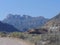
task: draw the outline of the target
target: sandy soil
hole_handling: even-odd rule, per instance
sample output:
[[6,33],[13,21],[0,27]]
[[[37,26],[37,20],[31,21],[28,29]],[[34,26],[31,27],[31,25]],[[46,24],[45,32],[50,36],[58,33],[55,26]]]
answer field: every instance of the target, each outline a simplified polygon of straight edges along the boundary
[[0,38],[0,45],[33,45],[31,43],[24,41],[20,39],[12,38],[7,38],[3,37],[5,38]]

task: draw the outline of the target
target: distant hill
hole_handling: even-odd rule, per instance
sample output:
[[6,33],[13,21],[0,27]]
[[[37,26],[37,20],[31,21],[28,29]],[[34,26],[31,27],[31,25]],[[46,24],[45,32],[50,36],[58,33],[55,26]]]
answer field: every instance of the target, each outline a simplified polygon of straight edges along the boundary
[[18,30],[14,27],[11,25],[4,23],[3,24],[0,20],[0,32],[19,32],[19,30]]
[[21,31],[27,31],[29,29],[39,27],[44,25],[48,20],[48,19],[41,16],[37,17],[27,16],[29,15],[22,15],[24,16],[10,14],[1,22],[6,23],[7,23],[14,26],[16,28]]
[[46,26],[60,26],[60,12],[59,14],[50,19],[45,25]]

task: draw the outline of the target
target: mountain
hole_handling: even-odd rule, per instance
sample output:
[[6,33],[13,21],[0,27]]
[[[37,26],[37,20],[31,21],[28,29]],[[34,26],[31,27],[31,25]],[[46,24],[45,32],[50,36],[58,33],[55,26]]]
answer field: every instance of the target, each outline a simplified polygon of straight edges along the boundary
[[59,14],[50,19],[45,25],[46,29],[47,28],[55,26],[60,26],[60,12]]
[[3,24],[0,20],[0,32],[19,32],[16,28],[11,25],[4,23]]
[[22,15],[16,15],[10,14],[1,22],[11,24],[12,25],[18,29],[18,30],[23,31],[27,31],[29,29],[39,27],[44,25],[48,20],[48,19],[41,16],[37,17],[34,17],[26,15],[20,16]]

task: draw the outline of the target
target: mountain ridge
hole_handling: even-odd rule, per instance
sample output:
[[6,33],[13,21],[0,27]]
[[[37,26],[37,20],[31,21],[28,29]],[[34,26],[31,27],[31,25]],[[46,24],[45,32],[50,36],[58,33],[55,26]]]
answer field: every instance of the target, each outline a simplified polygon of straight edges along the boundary
[[7,23],[14,26],[16,28],[21,31],[25,31],[31,28],[35,28],[41,26],[42,26],[49,20],[41,16],[37,17],[27,16],[29,15],[22,15],[24,16],[10,14],[1,22],[6,23]]
[[13,26],[6,23],[2,23],[0,20],[0,32],[19,32],[19,30],[18,30]]

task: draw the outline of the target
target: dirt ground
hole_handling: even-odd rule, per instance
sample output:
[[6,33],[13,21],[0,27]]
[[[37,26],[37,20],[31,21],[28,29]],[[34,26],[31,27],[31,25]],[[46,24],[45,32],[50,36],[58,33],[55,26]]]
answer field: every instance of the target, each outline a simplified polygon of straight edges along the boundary
[[3,37],[5,38],[0,38],[0,45],[32,45],[32,44],[26,41],[20,39],[14,38],[9,38]]

